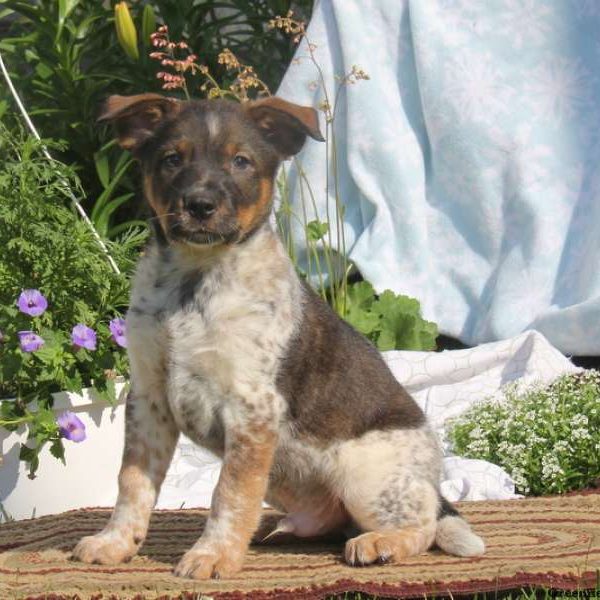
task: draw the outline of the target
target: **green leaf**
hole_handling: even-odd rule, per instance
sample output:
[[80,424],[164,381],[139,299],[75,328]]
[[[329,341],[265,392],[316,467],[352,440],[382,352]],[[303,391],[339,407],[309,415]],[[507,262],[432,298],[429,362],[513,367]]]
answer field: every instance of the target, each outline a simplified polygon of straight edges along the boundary
[[50,447],[50,453],[55,457],[61,460],[65,465],[65,461],[64,452],[65,452],[64,447],[62,440],[60,438],[53,441]]
[[420,311],[420,304],[416,299],[403,295],[397,295],[390,290],[385,290],[379,297],[377,301],[372,305],[372,310],[383,316],[384,315],[399,311],[403,313],[417,317]]
[[3,307],[3,309],[5,313],[8,317],[13,318],[17,316],[19,312],[18,308],[15,306],[10,305]]
[[23,444],[22,444],[20,448],[19,456],[21,460],[23,460],[29,462],[36,454],[36,449],[32,448],[29,447]]
[[41,329],[43,330],[39,333],[44,340],[44,345],[39,350],[35,351],[35,357],[46,365],[50,365],[55,364],[63,352],[61,336],[48,329]]
[[46,432],[54,432],[58,431],[58,428],[53,410],[48,408],[40,408],[36,414],[36,418],[34,422],[37,427]]
[[326,222],[321,222],[318,220],[313,220],[307,224],[306,228],[307,234],[309,240],[315,242],[320,240],[326,235],[329,230],[329,224]]
[[113,199],[105,205],[100,213],[96,215],[95,225],[101,236],[107,237],[109,229],[109,221],[113,215],[118,209],[121,206],[131,199],[136,194],[130,192]]
[[379,316],[370,310],[375,298],[373,288],[370,283],[363,281],[354,284],[348,287],[346,299],[344,319],[348,322],[361,333],[373,340],[373,335],[379,328]]
[[82,393],[83,385],[81,374],[79,372],[75,372],[74,376],[65,377],[64,382],[64,390],[70,392],[80,394]]
[[370,309],[375,299],[375,293],[371,284],[366,281],[361,281],[348,286],[347,293],[346,306],[356,306],[363,309]]
[[141,236],[145,240],[148,234],[147,233],[148,223],[145,221],[134,219],[123,222],[109,229],[107,233],[107,237],[112,240],[117,236],[123,233],[127,234],[134,233]]
[[36,74],[43,80],[49,79],[54,73],[54,71],[48,67],[44,62],[40,62],[36,64],[35,70]]
[[[17,402],[5,400],[5,401],[0,402],[0,420],[5,421],[13,421],[24,416],[25,412],[23,408],[19,406]],[[9,431],[16,431],[20,426],[19,422],[14,424],[4,424],[3,427]]]
[[90,216],[91,219],[95,224],[96,220],[105,208],[107,203],[109,202],[116,187],[124,176],[133,163],[133,159],[129,158],[115,173],[112,179],[108,182],[106,187],[94,203],[94,207]]
[[0,363],[1,380],[8,381],[14,379],[21,369],[23,362],[23,355],[19,353],[8,353],[2,357],[2,361]]
[[377,347],[382,351],[399,349],[410,350],[416,350],[420,349],[419,342],[419,338],[415,329],[415,318],[399,310],[395,310],[388,313],[381,318],[381,332],[377,341]]
[[397,349],[421,351],[428,350],[434,350],[436,346],[437,326],[433,323],[423,320],[420,314],[420,304],[416,299],[403,295],[397,295],[386,289],[372,305],[372,311],[380,316],[381,332],[377,340],[377,346],[381,351]]
[[421,349],[425,351],[431,351],[436,349],[437,347],[438,328],[436,324],[428,321],[422,320],[421,323],[420,339]]
[[112,406],[116,405],[118,399],[116,393],[116,384],[114,379],[110,379],[106,378],[96,382],[94,387],[99,397],[105,401]]
[[101,18],[100,15],[90,15],[78,24],[75,30],[75,35],[76,39],[80,40],[85,38],[88,33],[93,22]]
[[154,11],[150,4],[146,4],[143,11],[142,16],[142,42],[145,48],[150,46],[150,36],[156,29],[156,19]]
[[370,338],[373,333],[379,329],[380,324],[378,316],[374,313],[353,307],[346,313],[345,320],[349,323],[362,334]]
[[31,480],[35,478],[35,474],[39,466],[39,448],[31,448],[21,443],[19,455],[19,459],[29,464],[29,472],[28,476]]
[[97,174],[102,185],[105,190],[109,183],[110,177],[110,170],[108,157],[106,153],[96,152],[94,155],[94,162]]
[[65,24],[65,21],[76,6],[79,2],[79,0],[58,0],[58,26],[55,39],[55,44],[60,37],[63,28]]

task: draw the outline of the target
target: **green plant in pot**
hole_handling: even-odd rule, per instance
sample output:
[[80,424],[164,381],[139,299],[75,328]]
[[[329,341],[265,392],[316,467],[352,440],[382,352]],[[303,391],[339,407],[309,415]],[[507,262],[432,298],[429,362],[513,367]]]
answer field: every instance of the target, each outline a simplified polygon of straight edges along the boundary
[[[3,249],[0,259],[0,394],[1,402],[0,425],[12,431],[24,425],[28,431],[28,441],[21,446],[20,457],[28,463],[31,476],[37,470],[40,450],[49,442],[52,455],[63,458],[63,439],[81,440],[81,426],[73,416],[67,415],[55,420],[52,393],[60,391],[81,392],[82,388],[91,386],[108,402],[115,402],[115,379],[127,372],[124,324],[120,315],[125,310],[128,297],[128,281],[126,276],[114,271],[88,226],[80,220],[70,205],[65,189],[78,190],[78,182],[72,170],[45,157],[40,142],[28,135],[10,118],[0,123],[0,244]],[[111,252],[125,269],[132,259],[130,247],[126,244],[111,247]]]

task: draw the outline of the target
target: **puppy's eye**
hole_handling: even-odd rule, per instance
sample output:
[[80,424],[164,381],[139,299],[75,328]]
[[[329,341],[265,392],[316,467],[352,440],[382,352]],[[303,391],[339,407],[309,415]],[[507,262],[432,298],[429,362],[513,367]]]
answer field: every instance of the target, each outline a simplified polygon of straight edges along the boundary
[[235,168],[241,170],[246,169],[252,165],[250,158],[242,154],[238,154],[233,157],[232,163]]
[[168,168],[176,168],[182,164],[182,156],[176,151],[170,151],[164,154],[161,160],[161,166]]

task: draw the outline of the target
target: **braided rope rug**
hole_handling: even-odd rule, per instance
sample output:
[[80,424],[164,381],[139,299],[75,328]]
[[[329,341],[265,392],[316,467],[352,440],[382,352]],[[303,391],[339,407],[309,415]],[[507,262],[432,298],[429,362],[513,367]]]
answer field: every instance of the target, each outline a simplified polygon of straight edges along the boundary
[[[476,502],[460,504],[461,511],[487,543],[487,553],[481,557],[467,559],[448,556],[437,550],[407,560],[401,565],[382,565],[359,568],[348,567],[341,560],[341,544],[296,542],[286,545],[252,546],[243,571],[230,579],[199,582],[175,578],[171,573],[174,564],[198,536],[207,515],[205,510],[156,511],[153,515],[148,538],[139,555],[129,563],[115,566],[86,565],[69,560],[69,552],[80,537],[99,531],[110,516],[109,509],[85,509],[29,520],[0,525],[0,599],[155,599],[245,598],[264,599],[317,599],[348,591],[360,591],[383,597],[421,597],[425,594],[452,595],[513,589],[534,585],[567,590],[595,588],[600,574],[600,494],[582,494],[521,500]],[[275,514],[267,511],[265,519],[272,522]]]

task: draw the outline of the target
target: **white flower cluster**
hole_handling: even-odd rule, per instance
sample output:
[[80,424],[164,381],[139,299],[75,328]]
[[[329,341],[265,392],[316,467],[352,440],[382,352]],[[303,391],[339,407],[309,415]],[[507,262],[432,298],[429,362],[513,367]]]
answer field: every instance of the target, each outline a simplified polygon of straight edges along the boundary
[[559,477],[564,475],[564,471],[561,467],[559,463],[559,459],[557,454],[553,453],[542,456],[542,479],[547,482],[553,482]]
[[482,402],[453,423],[449,431],[448,437],[455,453],[474,458],[479,458],[499,464],[510,473],[519,491],[532,494],[556,493],[583,488],[600,478],[600,373],[596,371],[585,372],[561,377],[549,386],[536,385],[526,388],[515,383],[506,386],[500,395]]

